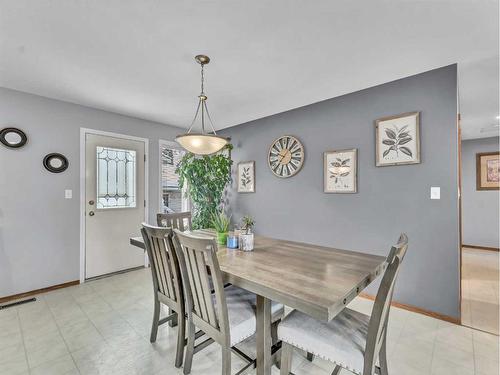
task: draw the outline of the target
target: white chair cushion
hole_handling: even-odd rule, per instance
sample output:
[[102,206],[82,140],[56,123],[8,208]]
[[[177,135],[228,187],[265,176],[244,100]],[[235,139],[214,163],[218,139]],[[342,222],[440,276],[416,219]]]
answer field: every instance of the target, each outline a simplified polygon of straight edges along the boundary
[[[256,331],[256,317],[255,313],[256,307],[256,295],[244,289],[232,285],[225,288],[224,289],[228,311],[231,340],[231,347],[243,341],[254,334]],[[271,309],[273,322],[281,318],[284,313],[284,308],[282,304],[273,302]],[[215,305],[215,296],[211,295],[214,300]]]
[[364,363],[364,354],[369,321],[370,317],[356,311],[346,308],[330,322],[322,322],[296,310],[293,311],[283,319],[278,328],[278,338],[283,341],[320,357],[336,364],[356,374],[362,374]]

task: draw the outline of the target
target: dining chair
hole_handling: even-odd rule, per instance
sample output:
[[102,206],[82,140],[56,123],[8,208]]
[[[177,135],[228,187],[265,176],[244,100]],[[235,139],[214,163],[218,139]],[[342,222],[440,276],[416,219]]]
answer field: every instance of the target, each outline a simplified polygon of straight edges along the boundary
[[178,213],[157,213],[157,225],[161,227],[170,227],[174,229],[179,229],[180,231],[191,230],[192,226],[191,220],[192,216],[191,212],[182,212]]
[[[256,330],[256,319],[255,312],[256,296],[252,293],[232,285],[224,288],[222,273],[220,269],[217,257],[217,245],[214,239],[210,237],[202,237],[184,233],[174,228],[174,244],[179,261],[186,299],[186,311],[188,319],[187,327],[188,339],[184,364],[184,374],[190,374],[194,354],[212,342],[218,343],[222,349],[222,375],[229,375],[231,370],[231,350],[249,362],[236,374],[242,374],[250,367],[255,365],[255,361],[245,355],[234,346],[255,334]],[[271,310],[274,322],[278,322],[284,311],[283,305],[274,303]],[[199,328],[210,338],[195,346],[195,327]],[[212,275],[213,292],[209,284],[208,273]]]
[[332,375],[338,375],[343,368],[357,375],[371,375],[375,374],[388,375],[386,342],[388,318],[395,284],[400,268],[408,247],[408,237],[402,233],[397,244],[392,246],[386,261],[387,266],[377,293],[371,316],[346,308],[329,322],[321,322],[305,314],[295,310],[285,317],[278,328],[278,338],[282,340],[281,375],[286,375],[290,373],[293,351],[294,347],[302,349],[335,364]]
[[[156,227],[143,223],[141,231],[150,263],[153,283],[154,301],[154,308],[153,319],[150,337],[150,342],[155,342],[157,335],[159,325],[174,320],[179,320],[178,325],[177,344],[175,366],[179,368],[182,364],[184,351],[185,327],[185,319],[177,319],[177,316],[184,317],[185,313],[184,293],[181,281],[181,277],[177,255],[174,249],[172,239],[173,235],[172,228]],[[168,316],[162,319],[160,317],[161,304],[166,305],[169,309]]]

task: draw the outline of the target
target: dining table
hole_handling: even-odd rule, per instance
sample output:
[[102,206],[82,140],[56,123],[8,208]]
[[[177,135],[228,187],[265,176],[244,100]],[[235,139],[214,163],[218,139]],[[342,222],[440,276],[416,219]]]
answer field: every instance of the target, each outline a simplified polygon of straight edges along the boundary
[[[272,353],[271,322],[271,301],[278,302],[325,322],[330,321],[384,271],[387,265],[385,257],[364,252],[345,250],[311,244],[255,235],[253,252],[227,248],[225,245],[218,245],[217,255],[219,264],[224,277],[224,281],[252,292],[256,294],[256,375],[270,375],[273,362]],[[196,235],[215,238],[216,234],[209,228],[190,232]],[[142,237],[131,237],[130,243],[145,250]]]

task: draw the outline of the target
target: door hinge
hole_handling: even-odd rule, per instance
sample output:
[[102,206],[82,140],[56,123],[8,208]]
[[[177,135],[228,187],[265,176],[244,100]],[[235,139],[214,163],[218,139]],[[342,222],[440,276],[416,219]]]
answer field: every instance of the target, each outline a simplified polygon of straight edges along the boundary
[[146,207],[146,200],[144,200],[144,207]]
[[146,154],[144,154],[144,162],[146,162]]

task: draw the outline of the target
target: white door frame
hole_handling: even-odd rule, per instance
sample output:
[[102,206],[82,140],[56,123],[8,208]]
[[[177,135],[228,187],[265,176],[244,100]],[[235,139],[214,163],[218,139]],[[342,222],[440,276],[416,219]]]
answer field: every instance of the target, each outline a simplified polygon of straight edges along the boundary
[[[85,283],[85,277],[86,246],[85,229],[85,181],[86,161],[85,148],[86,135],[90,134],[106,136],[122,139],[138,141],[143,142],[145,146],[144,150],[146,158],[144,172],[144,198],[146,202],[144,213],[144,222],[148,221],[149,214],[148,210],[149,202],[149,139],[111,132],[104,131],[86,128],[80,128],[80,283]],[[144,265],[148,265],[146,253],[144,257],[145,258]]]

